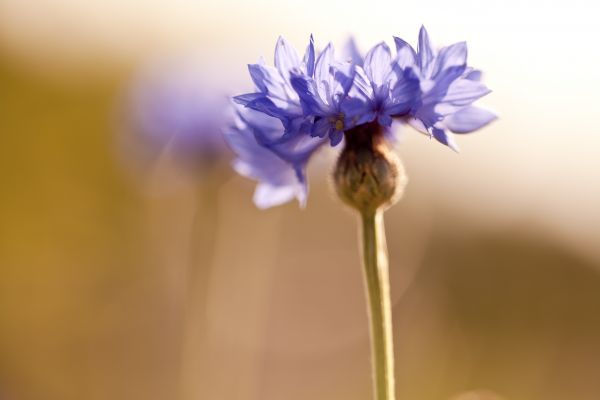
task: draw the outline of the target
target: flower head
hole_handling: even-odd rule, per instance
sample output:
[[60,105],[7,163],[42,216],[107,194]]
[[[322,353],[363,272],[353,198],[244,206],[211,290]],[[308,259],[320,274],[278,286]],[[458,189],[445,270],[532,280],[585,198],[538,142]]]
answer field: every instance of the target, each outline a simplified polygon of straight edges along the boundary
[[[431,44],[426,29],[421,27],[417,51],[401,38],[395,38],[396,54],[383,42],[376,45],[363,58],[352,40],[347,46],[348,60],[336,60],[332,43],[317,54],[311,37],[304,57],[300,59],[292,47],[282,37],[277,41],[274,67],[267,66],[264,61],[249,66],[249,71],[256,88],[254,92],[234,97],[238,115],[236,124],[227,131],[226,138],[239,157],[234,165],[237,171],[260,182],[254,201],[263,208],[296,198],[304,205],[307,192],[305,169],[312,155],[326,143],[337,146],[345,136],[350,142],[354,135],[370,132],[374,136],[379,136],[390,128],[394,119],[407,123],[453,149],[458,149],[450,133],[469,133],[484,126],[496,118],[491,112],[472,106],[474,101],[490,92],[480,81],[480,72],[466,66],[467,45],[463,42],[436,50]],[[360,140],[365,143],[381,143],[377,140]]]
[[220,86],[207,79],[208,73],[197,73],[203,69],[196,63],[188,60],[177,62],[170,62],[167,66],[155,65],[141,71],[136,78],[128,95],[128,111],[129,123],[136,136],[135,150],[156,154],[168,147],[175,154],[175,159],[188,169],[197,172],[204,172],[217,162],[227,151],[221,132],[222,127],[226,122],[227,97]]

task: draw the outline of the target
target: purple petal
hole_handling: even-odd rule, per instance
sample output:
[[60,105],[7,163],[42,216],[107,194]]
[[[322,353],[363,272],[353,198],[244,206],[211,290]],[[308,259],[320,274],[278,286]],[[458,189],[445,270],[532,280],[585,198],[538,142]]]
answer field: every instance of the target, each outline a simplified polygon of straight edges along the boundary
[[336,90],[334,94],[338,94],[344,97],[348,94],[354,82],[354,78],[356,73],[354,68],[352,64],[348,63],[337,63],[332,67],[332,71],[335,83],[338,85],[340,90]]
[[251,78],[253,82],[260,92],[267,93],[267,86],[265,85],[265,81],[267,78],[263,65],[259,64],[248,64],[248,68]]
[[431,136],[431,134],[424,123],[419,119],[417,118],[409,118],[407,121],[409,125],[418,131],[429,136]]
[[313,35],[311,33],[309,41],[309,46],[308,44],[303,60],[304,65],[305,64],[306,68],[306,72],[309,77],[313,76],[314,72],[315,64],[315,52]]
[[471,69],[466,73],[465,78],[466,79],[467,79],[475,81],[480,81],[482,77],[482,71],[474,69]]
[[446,145],[456,152],[460,152],[458,147],[451,136],[446,132],[442,129],[437,128],[433,128],[432,133],[434,138],[441,143]]
[[412,46],[402,39],[397,37],[393,37],[395,42],[397,51],[397,61],[398,65],[401,69],[405,69],[413,66],[416,64],[417,56]]
[[386,79],[389,75],[392,69],[391,64],[391,52],[389,46],[382,41],[370,50],[365,57],[364,65],[364,69],[370,81],[379,86],[383,84]]
[[344,136],[344,132],[340,130],[332,130],[329,135],[330,141],[331,146],[333,147],[339,144],[342,140]]
[[252,80],[260,91],[279,98],[287,98],[286,87],[286,83],[283,79],[278,70],[272,67],[260,64],[252,64],[248,66]]
[[[237,157],[233,164],[234,169],[242,175],[260,182],[254,197],[257,207],[264,208],[280,204],[295,197],[304,205],[306,198],[307,186],[303,171],[310,156],[318,147],[313,145],[316,141],[305,134],[293,137],[281,146],[282,150],[294,153],[297,157],[292,161],[287,161],[270,147],[269,139],[281,136],[282,132],[281,124],[275,119],[242,107],[235,107],[236,117],[234,125],[225,130],[224,135],[232,150],[236,153]],[[326,140],[316,140],[318,146]]]
[[321,118],[317,121],[316,121],[311,132],[311,136],[323,138],[328,134],[331,129],[331,124],[328,120],[327,118]]
[[264,96],[261,96],[247,103],[245,106],[251,109],[262,112],[268,115],[282,120],[286,120],[290,118],[290,114],[286,112],[286,110],[281,108],[276,105],[268,98]]
[[418,59],[421,69],[427,70],[434,58],[434,50],[430,42],[429,36],[426,29],[423,25],[420,29],[418,43],[418,49],[417,51],[418,55]]
[[383,126],[390,128],[392,123],[392,118],[387,114],[380,114],[378,118],[378,123]]
[[265,97],[263,93],[246,93],[248,94],[244,94],[233,97],[234,102],[238,104],[246,106],[249,103],[260,98],[261,98]]
[[300,65],[300,61],[298,56],[293,46],[282,37],[280,36],[276,45],[275,54],[275,66],[279,71],[283,77],[287,79],[290,71],[294,68],[296,68]]
[[373,109],[372,104],[368,101],[363,100],[356,98],[350,98],[341,103],[341,110],[345,116],[345,125],[347,129],[363,123],[370,122],[374,119],[376,114]]
[[419,80],[414,76],[414,72],[410,69],[402,70],[399,68],[395,68],[394,71],[397,77],[395,82],[390,91],[384,104],[386,112],[392,115],[398,115],[407,113],[418,99],[417,93],[419,89]]
[[460,79],[453,82],[449,87],[447,92],[442,101],[444,103],[449,103],[456,106],[463,106],[467,105],[491,92],[483,83],[466,79]]
[[360,51],[353,37],[350,37],[346,43],[343,49],[343,54],[353,63],[357,65],[362,66],[364,62],[363,56],[362,56]]
[[327,46],[319,55],[316,62],[314,74],[315,80],[320,85],[323,81],[327,82],[330,78],[330,67],[332,63],[333,59],[333,46],[330,42]]
[[259,183],[254,193],[253,200],[256,206],[260,209],[265,209],[286,203],[295,198],[297,198],[301,206],[304,207],[306,202],[306,190],[304,185],[301,185],[296,182],[289,185],[278,186],[267,183]]
[[444,121],[444,123],[448,129],[455,133],[469,133],[481,128],[495,120],[498,117],[493,113],[484,109],[471,106],[462,109],[455,113],[447,117]]
[[322,111],[318,100],[316,95],[312,89],[311,84],[306,77],[292,74],[291,80],[291,84],[294,89],[297,93],[300,99],[301,104],[305,114],[312,114],[319,115]]
[[466,67],[467,51],[467,47],[466,42],[460,42],[441,49],[437,57],[436,58],[434,70],[432,76],[434,79],[441,72],[447,69],[454,67]]
[[354,76],[353,85],[350,90],[349,97],[367,103],[373,96],[373,89],[365,72],[360,66],[356,66],[354,72]]

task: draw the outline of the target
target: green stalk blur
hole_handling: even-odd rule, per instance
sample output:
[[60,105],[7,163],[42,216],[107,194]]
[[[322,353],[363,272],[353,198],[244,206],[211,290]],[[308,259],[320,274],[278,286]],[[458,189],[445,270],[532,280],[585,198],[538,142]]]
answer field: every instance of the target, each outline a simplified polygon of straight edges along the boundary
[[370,324],[370,332],[375,400],[395,400],[393,341],[388,261],[382,210],[360,212],[362,221],[362,233],[363,267],[368,307],[368,316]]

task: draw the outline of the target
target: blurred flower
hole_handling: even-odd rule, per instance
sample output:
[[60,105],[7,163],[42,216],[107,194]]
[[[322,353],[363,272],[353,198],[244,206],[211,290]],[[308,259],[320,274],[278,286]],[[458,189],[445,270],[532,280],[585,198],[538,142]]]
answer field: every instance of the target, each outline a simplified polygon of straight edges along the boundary
[[211,79],[210,71],[204,71],[195,62],[185,61],[172,65],[155,67],[142,71],[133,83],[128,99],[128,120],[136,139],[134,145],[138,153],[143,152],[142,157],[153,158],[167,148],[173,153],[173,158],[183,167],[196,173],[203,173],[211,169],[228,151],[221,133],[228,120],[228,101],[223,86]]
[[368,125],[373,132],[384,131],[388,133],[394,119],[411,125],[455,150],[457,147],[448,131],[456,133],[469,133],[484,126],[496,118],[491,112],[471,106],[474,101],[491,92],[479,81],[480,73],[466,65],[466,44],[461,42],[436,51],[431,45],[425,28],[421,28],[417,52],[403,39],[395,38],[397,53],[393,56],[389,47],[383,42],[375,45],[363,59],[352,40],[347,46],[348,61],[339,61],[334,58],[334,50],[331,43],[316,57],[312,35],[303,60],[299,58],[293,48],[282,38],[278,40],[275,51],[275,67],[268,67],[263,60],[248,67],[257,91],[234,97],[234,101],[245,107],[244,111],[238,110],[238,122],[228,131],[227,139],[238,156],[235,166],[237,171],[260,182],[255,201],[261,208],[282,203],[296,197],[303,206],[307,197],[306,166],[312,154],[328,140],[333,147],[339,144],[345,135],[352,134],[354,128]]

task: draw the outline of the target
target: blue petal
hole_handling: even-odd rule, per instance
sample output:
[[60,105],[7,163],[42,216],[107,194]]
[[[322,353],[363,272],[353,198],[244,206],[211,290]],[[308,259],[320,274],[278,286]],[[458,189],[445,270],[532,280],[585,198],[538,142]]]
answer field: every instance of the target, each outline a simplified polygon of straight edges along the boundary
[[239,96],[234,96],[233,99],[237,104],[244,105],[244,106],[253,101],[264,97],[264,94],[260,93],[246,93],[248,94],[237,95]]
[[354,74],[353,85],[349,92],[349,97],[360,101],[366,103],[372,99],[373,95],[373,88],[364,70],[360,66],[356,66],[354,70]]
[[248,64],[248,68],[251,78],[253,82],[260,92],[267,93],[267,87],[264,82],[267,78],[263,66],[259,64]]
[[324,138],[328,134],[331,129],[331,124],[328,120],[327,118],[321,118],[315,122],[312,130],[311,135],[315,137],[319,137]]
[[236,119],[235,124],[224,132],[224,136],[237,157],[233,165],[235,170],[242,175],[259,181],[260,183],[255,194],[255,202],[261,208],[273,206],[289,200],[295,196],[302,205],[306,199],[307,186],[304,171],[308,159],[323,141],[312,139],[306,135],[291,138],[284,145],[278,146],[279,150],[286,151],[297,157],[292,161],[288,161],[283,158],[269,146],[264,146],[262,140],[269,144],[270,138],[281,136],[281,124],[275,119],[255,111],[240,107],[235,107]]
[[313,35],[311,33],[309,41],[309,46],[308,44],[303,60],[304,65],[305,64],[306,68],[306,72],[308,76],[313,76],[314,72],[315,62],[315,52]]
[[332,147],[338,145],[342,140],[344,136],[344,132],[340,130],[332,130],[329,135],[330,141],[330,143]]
[[428,33],[424,26],[422,26],[419,33],[418,46],[418,59],[421,69],[427,70],[434,58],[435,54],[434,50],[430,42]]
[[286,90],[287,84],[277,69],[272,67],[260,64],[252,64],[248,66],[253,81],[259,90],[263,93],[268,94],[274,98],[282,100],[289,101],[289,94]]
[[292,117],[286,110],[279,107],[272,102],[269,98],[263,96],[255,99],[247,103],[246,106],[251,109],[262,112],[268,115],[285,121]]
[[469,133],[481,128],[495,120],[498,117],[493,113],[487,110],[471,106],[462,109],[455,113],[447,117],[444,121],[444,123],[448,129],[455,133]]
[[394,116],[407,113],[415,104],[418,99],[419,81],[414,75],[413,71],[409,69],[403,71],[398,68],[394,70],[397,75],[396,82],[389,92],[388,97],[385,102],[385,112]]
[[256,206],[260,209],[265,209],[280,205],[288,202],[295,198],[297,198],[301,206],[304,207],[306,202],[306,189],[305,185],[301,185],[296,182],[286,185],[274,185],[267,183],[259,183],[254,193],[253,200]]
[[392,122],[392,118],[387,114],[380,114],[378,118],[378,123],[383,126],[387,127],[391,127]]
[[465,78],[466,79],[477,81],[480,81],[482,77],[482,71],[474,69],[471,69],[466,73]]
[[467,51],[467,47],[466,42],[460,42],[441,49],[435,60],[435,65],[432,74],[434,80],[438,74],[447,69],[454,67],[466,67]]
[[376,113],[373,109],[373,105],[370,101],[366,101],[355,98],[349,98],[341,104],[341,110],[345,116],[345,125],[346,129],[372,121],[376,118]]
[[424,122],[417,118],[412,117],[407,119],[407,123],[412,127],[421,133],[431,136],[431,134]]
[[310,83],[306,77],[292,74],[291,80],[291,84],[294,89],[297,93],[300,99],[301,104],[305,114],[313,114],[317,115],[321,112],[321,108],[320,103],[315,94],[311,89]]
[[432,128],[432,133],[434,138],[441,143],[446,145],[456,152],[460,152],[458,147],[451,136],[446,133],[443,129],[436,128]]
[[300,61],[298,56],[293,46],[282,37],[280,36],[276,45],[275,54],[275,61],[274,59],[275,66],[279,71],[283,77],[287,79],[290,71],[294,68],[296,68],[300,65]]
[[439,73],[438,74],[433,81],[434,85],[427,93],[427,97],[432,98],[438,101],[442,99],[447,93],[450,87],[455,81],[461,77],[464,72],[465,66],[454,66],[456,67],[451,67],[444,70]]
[[324,144],[324,139],[313,137],[297,130],[286,134],[274,140],[271,135],[267,135],[262,129],[255,129],[253,133],[258,143],[267,148],[284,160],[292,164],[296,165],[305,163],[316,150]]
[[354,82],[354,78],[356,74],[355,69],[352,64],[348,63],[337,63],[331,67],[331,71],[330,71],[333,75],[334,80],[336,84],[336,89],[334,94],[339,96],[344,97],[348,94]]
[[365,57],[364,66],[364,70],[371,82],[378,86],[382,85],[390,74],[392,69],[391,64],[391,52],[389,46],[382,41],[370,50]]
[[330,75],[330,67],[332,63],[333,59],[333,46],[330,42],[326,48],[322,51],[317,59],[314,74],[315,79],[318,85],[325,81],[325,82],[329,81]]
[[428,135],[430,133],[430,129],[440,121],[443,119],[443,115],[441,115],[434,110],[435,105],[429,105],[418,108],[415,112],[411,113],[411,115],[420,121],[426,127]]
[[492,92],[483,83],[466,79],[459,79],[450,85],[446,94],[443,99],[443,103],[449,103],[456,106],[465,106],[486,95]]
[[353,37],[350,37],[347,41],[344,47],[343,51],[344,55],[348,57],[351,62],[357,65],[362,66],[364,62],[364,60]]
[[397,51],[397,63],[400,68],[404,69],[415,66],[417,61],[417,55],[412,46],[402,39],[397,37],[393,37],[395,42]]

